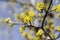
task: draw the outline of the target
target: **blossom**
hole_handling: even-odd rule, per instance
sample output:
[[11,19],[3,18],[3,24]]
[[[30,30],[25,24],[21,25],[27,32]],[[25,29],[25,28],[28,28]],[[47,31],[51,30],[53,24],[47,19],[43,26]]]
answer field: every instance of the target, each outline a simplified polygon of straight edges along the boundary
[[43,15],[42,14],[38,14],[38,17],[42,17]]
[[57,5],[51,9],[57,12],[60,12],[60,4]]
[[31,40],[33,39],[33,36],[32,35],[28,35],[28,39]]
[[50,28],[50,31],[54,30],[54,25],[52,23],[49,28]]
[[58,5],[56,5],[56,10],[54,11],[59,12],[60,12],[60,4]]
[[26,31],[25,33],[24,31],[22,34],[22,37],[26,37],[27,35]]
[[46,25],[45,28],[48,29],[49,29],[49,25]]
[[56,31],[60,32],[60,27],[56,27]]
[[10,25],[11,27],[14,26],[14,23],[10,22],[12,23],[9,23],[9,27]]
[[22,33],[24,31],[24,27],[21,26],[19,29],[20,32]]
[[53,19],[49,18],[51,19],[47,19],[48,24],[49,23],[52,23],[53,21]]
[[60,18],[60,14],[55,15],[58,17],[56,18]]
[[39,10],[45,9],[45,7],[44,3],[40,2],[36,2],[36,9]]
[[31,9],[29,12],[29,16],[33,17],[34,15],[34,13]]
[[23,19],[24,23],[25,23],[29,22],[29,18],[27,16]]
[[41,40],[40,37],[36,37],[35,40]]
[[31,10],[29,10],[29,11],[21,13],[20,15],[21,21],[22,19],[24,23],[32,22],[34,16],[34,12]]
[[8,18],[5,19],[5,22],[8,23],[12,20],[8,17]]
[[53,33],[51,34],[50,34],[52,38],[55,38],[55,34]]
[[41,29],[40,28],[36,34],[36,36],[41,35],[43,34],[43,30]]

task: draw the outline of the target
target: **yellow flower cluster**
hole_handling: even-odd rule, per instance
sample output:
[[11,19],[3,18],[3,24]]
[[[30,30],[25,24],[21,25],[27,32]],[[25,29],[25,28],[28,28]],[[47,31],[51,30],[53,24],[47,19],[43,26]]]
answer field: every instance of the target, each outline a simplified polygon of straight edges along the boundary
[[55,12],[60,12],[60,4],[56,5],[56,6],[51,9],[57,11]]
[[60,31],[60,27],[56,27],[56,29],[59,33]]
[[39,10],[45,9],[45,4],[44,4],[41,2],[36,2],[36,9]]
[[10,18],[9,17],[5,19],[5,22],[10,24],[8,25],[12,27],[14,24],[15,23],[12,23]]
[[38,36],[43,34],[43,30],[41,29],[40,28],[36,34],[36,36]]
[[52,33],[52,30],[54,30],[54,25],[52,23],[51,25],[47,25],[46,24],[45,29],[49,29]]
[[[21,26],[19,29],[19,30],[22,34],[22,37],[27,38],[29,40],[41,40],[42,34],[43,34],[43,30],[41,29],[40,28],[36,34],[36,36],[33,36],[33,34],[29,34],[24,31],[25,29],[25,28]],[[32,28],[32,30],[33,30],[33,29]]]
[[40,28],[36,34],[35,40],[43,40],[41,38],[43,34],[43,30],[41,29]]
[[22,19],[24,23],[31,22],[32,22],[34,15],[34,13],[31,9],[30,11],[24,12],[20,14],[21,21]]
[[22,34],[22,37],[27,37],[27,33],[23,31],[26,29],[22,26],[20,28],[19,26],[19,30]]
[[25,29],[25,28],[21,26],[19,29],[19,30],[22,34],[22,37],[27,38],[29,40],[33,40],[35,38],[32,36],[33,35],[29,33],[29,34],[24,31]]
[[5,22],[8,23],[12,20],[8,17],[8,18],[5,19]]
[[56,12],[60,12],[60,4],[58,5],[56,5]]

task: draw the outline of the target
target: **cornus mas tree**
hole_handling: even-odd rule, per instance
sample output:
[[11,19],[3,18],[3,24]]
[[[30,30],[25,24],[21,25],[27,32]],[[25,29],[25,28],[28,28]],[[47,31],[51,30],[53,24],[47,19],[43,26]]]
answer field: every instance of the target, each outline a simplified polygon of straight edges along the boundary
[[[34,3],[34,5],[30,3],[28,4],[20,2],[19,2],[15,0],[11,1],[13,0],[10,0],[9,2],[11,6],[13,11],[14,11],[15,14],[14,14],[16,22],[12,22],[11,18],[7,17],[5,20],[6,23],[12,27],[12,26],[17,25],[23,25],[21,26],[20,26],[19,30],[21,33],[22,37],[26,38],[26,40],[58,40],[56,39],[60,38],[60,27],[59,26],[57,27],[54,26],[53,20],[54,16],[54,12],[58,12],[56,13],[60,12],[60,4],[55,5],[57,6],[52,6],[52,4],[53,0],[49,0],[49,1],[47,0],[43,0],[44,2],[39,1],[41,2],[38,1]],[[19,14],[15,13],[14,9],[15,8],[11,5],[15,3],[15,2],[20,4],[23,8],[23,11]],[[37,24],[34,20],[37,19],[38,22],[38,26],[35,25],[35,22]],[[59,32],[59,34],[56,38],[55,32]],[[57,14],[57,18],[60,18],[60,14]],[[37,15],[36,12],[35,11],[37,11]],[[22,10],[22,9],[21,8],[21,10]],[[29,31],[26,31],[27,30]]]

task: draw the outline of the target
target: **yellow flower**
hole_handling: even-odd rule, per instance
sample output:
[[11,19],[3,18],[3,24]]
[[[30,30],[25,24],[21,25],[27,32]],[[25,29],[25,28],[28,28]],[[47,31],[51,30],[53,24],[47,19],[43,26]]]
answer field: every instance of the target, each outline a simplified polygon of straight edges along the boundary
[[48,29],[49,29],[49,25],[46,25],[45,28]]
[[35,40],[41,40],[40,37],[36,37]]
[[33,39],[33,36],[32,35],[28,35],[28,39],[31,40]]
[[29,16],[28,17],[30,22],[32,22],[34,18]]
[[29,21],[28,16],[24,13],[23,13],[20,15],[21,21],[22,19],[24,23],[27,23]]
[[54,29],[54,25],[52,24],[51,23],[50,28]]
[[31,9],[29,12],[29,16],[28,17],[30,22],[32,22],[33,21],[34,13]]
[[52,23],[54,21],[51,19],[47,19],[48,24],[49,23]]
[[27,37],[27,33],[25,32],[23,32],[22,35],[22,37]]
[[59,33],[60,31],[60,27],[56,27],[56,29]]
[[38,36],[43,34],[43,30],[41,29],[40,28],[36,34],[36,36]]
[[50,34],[52,38],[55,38],[55,34],[53,33],[51,34]]
[[29,11],[21,13],[20,15],[21,21],[22,19],[24,23],[32,22],[34,16],[34,12],[31,10],[29,10]]
[[24,31],[24,27],[21,26],[19,29],[20,32],[22,33]]
[[38,17],[41,17],[42,15],[43,14],[38,14]]
[[25,22],[23,23],[25,23],[29,22],[29,18],[27,17],[25,17],[23,21]]
[[5,22],[8,23],[12,20],[8,17],[8,18],[5,19]]
[[57,8],[54,6],[50,9],[53,11]]
[[55,10],[56,12],[60,12],[60,4],[59,4],[55,6]]
[[57,14],[57,18],[60,18],[60,14]]
[[34,13],[31,9],[29,12],[29,16],[32,17],[34,16]]
[[45,5],[41,2],[36,2],[36,9],[39,10],[45,9]]
[[25,13],[26,12],[24,12],[20,14],[20,18],[22,19],[26,16]]
[[14,23],[10,22],[12,23],[9,23],[9,27],[10,25],[11,27],[14,26]]

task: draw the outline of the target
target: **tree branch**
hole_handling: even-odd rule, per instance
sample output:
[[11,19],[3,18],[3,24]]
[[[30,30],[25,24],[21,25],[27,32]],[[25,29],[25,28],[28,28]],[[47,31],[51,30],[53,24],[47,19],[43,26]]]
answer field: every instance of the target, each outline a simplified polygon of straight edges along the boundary
[[44,23],[46,18],[48,14],[48,12],[52,4],[52,1],[54,0],[51,0],[47,10],[44,12],[46,13],[43,19],[41,27],[44,32],[52,39],[52,37],[45,31],[43,27],[44,27]]
[[52,2],[52,0],[50,2],[50,4],[46,12],[45,10],[45,14],[46,13],[43,19],[41,27],[43,28],[45,20],[48,14],[48,12],[51,6]]

